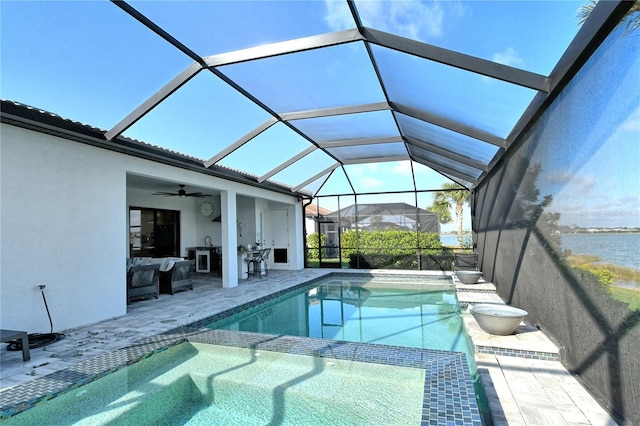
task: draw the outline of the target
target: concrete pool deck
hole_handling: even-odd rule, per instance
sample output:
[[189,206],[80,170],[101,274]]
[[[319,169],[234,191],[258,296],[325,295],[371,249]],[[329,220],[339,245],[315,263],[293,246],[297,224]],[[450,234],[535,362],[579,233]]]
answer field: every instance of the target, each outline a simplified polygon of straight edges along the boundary
[[[80,362],[134,344],[143,339],[201,320],[228,309],[324,275],[334,271],[323,269],[308,269],[301,271],[270,271],[269,276],[242,281],[237,288],[223,289],[220,278],[204,275],[198,275],[193,290],[130,304],[126,315],[87,326],[65,331],[65,339],[43,348],[31,349],[31,361],[23,362],[20,352],[0,351],[0,390],[4,393],[7,389],[56,372],[67,369]],[[557,347],[536,328],[521,326],[514,336],[490,336],[479,329],[472,316],[464,314],[464,319],[475,346],[477,366],[487,394],[494,424],[539,425],[612,425],[616,423],[567,370],[560,364]],[[463,306],[472,303],[502,303],[490,282],[466,287],[457,284],[458,298]],[[376,271],[376,273],[398,274],[398,271]],[[51,311],[55,325],[55,307],[51,307]],[[350,271],[362,274],[367,271]],[[350,273],[349,269],[338,272]]]

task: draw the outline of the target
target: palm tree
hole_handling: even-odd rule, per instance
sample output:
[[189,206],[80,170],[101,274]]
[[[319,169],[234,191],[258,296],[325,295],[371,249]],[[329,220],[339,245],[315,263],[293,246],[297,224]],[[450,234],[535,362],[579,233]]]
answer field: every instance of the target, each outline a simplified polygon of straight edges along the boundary
[[449,182],[442,185],[442,190],[435,193],[433,205],[428,209],[439,216],[440,223],[446,224],[452,221],[451,212],[452,207],[455,211],[459,246],[463,246],[463,206],[469,203],[470,199],[470,192],[465,188],[453,182]]
[[[640,0],[636,0],[634,4],[630,9],[621,22],[628,20],[627,25],[627,31],[632,31],[640,28]],[[577,13],[577,17],[579,21],[579,25],[582,25],[588,18],[597,4],[598,0],[589,0],[589,2],[583,5],[578,9]]]

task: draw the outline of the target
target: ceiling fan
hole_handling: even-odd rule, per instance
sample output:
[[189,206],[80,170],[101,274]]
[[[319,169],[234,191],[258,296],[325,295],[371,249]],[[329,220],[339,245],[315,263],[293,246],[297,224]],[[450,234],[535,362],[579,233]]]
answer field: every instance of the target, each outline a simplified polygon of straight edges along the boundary
[[162,195],[166,197],[176,196],[181,198],[192,197],[209,197],[212,195],[210,194],[205,194],[201,192],[199,192],[187,193],[185,189],[184,190],[185,185],[180,184],[179,186],[180,188],[178,192],[156,192],[151,194],[154,195]]

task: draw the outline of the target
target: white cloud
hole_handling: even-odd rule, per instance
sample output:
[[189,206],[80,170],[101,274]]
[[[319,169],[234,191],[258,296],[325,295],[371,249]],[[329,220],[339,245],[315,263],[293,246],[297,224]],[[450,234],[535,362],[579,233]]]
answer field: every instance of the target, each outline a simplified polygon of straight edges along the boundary
[[325,0],[326,13],[325,14],[325,20],[331,29],[335,31],[344,29],[345,28],[352,28],[356,27],[346,1]]
[[[382,2],[366,1],[361,1],[356,4],[360,18],[366,26],[392,33],[405,37],[426,41],[430,38],[441,38],[444,32],[445,10],[442,2],[424,2],[413,0],[404,0],[402,1],[386,1]],[[349,10],[345,2],[337,2],[330,0],[325,0],[326,10],[325,19],[332,29],[354,28],[354,24]],[[463,13],[459,7],[450,8],[455,13]],[[451,17],[447,15],[447,20]]]
[[402,161],[398,163],[392,168],[391,172],[394,174],[399,174],[403,176],[411,176],[412,172],[412,170],[411,165],[409,161]]
[[576,196],[572,202],[566,199],[563,205],[552,205],[551,211],[560,212],[560,223],[568,225],[575,224],[579,226],[590,227],[636,227],[640,226],[640,217],[637,212],[640,210],[640,198],[631,196],[615,197],[610,198],[605,196],[591,197],[587,199]]
[[[389,6],[388,15],[391,22],[391,26],[398,29],[398,33],[406,37],[417,39],[423,39],[424,36],[431,37],[441,37],[443,33],[444,10],[440,3],[426,3],[403,1],[395,1],[382,3]],[[376,16],[385,19],[385,14]]]
[[509,47],[502,51],[494,53],[492,60],[495,62],[505,65],[521,68],[524,66],[524,61],[519,55],[517,51],[513,47]]

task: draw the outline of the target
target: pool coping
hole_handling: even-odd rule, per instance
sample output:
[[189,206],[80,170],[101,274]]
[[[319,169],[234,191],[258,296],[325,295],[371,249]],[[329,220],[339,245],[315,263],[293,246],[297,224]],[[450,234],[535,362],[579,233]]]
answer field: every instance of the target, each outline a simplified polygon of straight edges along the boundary
[[[302,355],[425,369],[425,376],[421,424],[482,424],[472,379],[464,353],[392,346],[378,344],[347,342],[335,340],[271,335],[223,330],[210,330],[201,328],[204,323],[229,316],[239,311],[282,296],[330,276],[345,276],[337,272],[313,279],[286,289],[227,310],[213,316],[142,340],[135,344],[83,361],[68,368],[8,389],[1,393],[0,421],[16,415],[40,403],[54,398],[61,394],[103,377],[180,343],[193,342],[248,348]],[[381,275],[369,273],[347,274],[368,277]],[[383,277],[392,277],[394,274],[384,274]],[[397,277],[408,277],[399,273]]]

